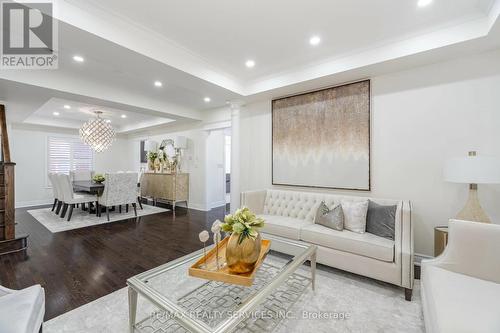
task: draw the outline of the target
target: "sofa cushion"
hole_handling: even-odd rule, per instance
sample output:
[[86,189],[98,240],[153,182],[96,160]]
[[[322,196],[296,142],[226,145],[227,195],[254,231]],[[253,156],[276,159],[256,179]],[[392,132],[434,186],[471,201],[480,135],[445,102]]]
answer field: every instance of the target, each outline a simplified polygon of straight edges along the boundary
[[30,333],[38,330],[43,318],[45,306],[44,305],[45,301],[44,292],[40,285],[35,285],[25,289],[0,297],[0,331],[3,333]]
[[300,231],[303,226],[310,225],[311,223],[300,219],[280,216],[270,215],[258,215],[258,217],[263,218],[265,222],[262,232],[284,237],[296,240],[300,240]]
[[439,267],[426,265],[422,272],[422,282],[424,290],[425,302],[427,307],[426,312],[430,314],[431,318],[430,323],[436,332],[449,333],[473,332],[477,333],[488,332],[500,332],[500,317],[499,313],[500,299],[500,284],[484,280],[449,271]]
[[344,215],[344,228],[351,231],[358,233],[365,233],[366,227],[366,220],[369,200],[359,201],[341,200],[341,204]]
[[369,203],[366,221],[366,232],[382,237],[387,238],[393,240],[395,239],[395,219],[396,215],[397,205],[381,205],[374,202],[370,200]]
[[340,231],[335,230],[319,225],[314,224],[312,225],[305,225],[300,232],[301,240],[322,246],[334,249],[368,257],[388,262],[394,261],[394,242],[388,239],[373,235],[368,233],[360,234],[346,230]]
[[329,228],[336,230],[342,231],[344,226],[344,216],[341,204],[336,205],[331,209],[322,201],[317,210],[316,215],[314,222],[315,224],[322,225]]

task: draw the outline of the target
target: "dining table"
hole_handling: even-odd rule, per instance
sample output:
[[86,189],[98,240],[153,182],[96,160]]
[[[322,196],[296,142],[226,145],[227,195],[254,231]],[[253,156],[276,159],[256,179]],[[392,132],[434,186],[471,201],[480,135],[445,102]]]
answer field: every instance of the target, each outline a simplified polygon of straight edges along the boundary
[[[82,181],[73,181],[73,190],[76,192],[85,192],[96,195],[96,199],[95,203],[97,206],[98,202],[97,197],[101,196],[103,192],[105,187],[105,183],[99,183],[92,180],[84,180]],[[99,214],[99,210],[98,210],[93,207],[93,203],[89,203],[89,208],[91,213]],[[113,205],[110,209],[112,211],[116,210]],[[139,202],[140,206],[142,210],[142,204]],[[140,183],[137,183],[137,186],[140,187]],[[128,210],[128,204],[127,206],[127,212]],[[85,206],[83,206],[85,210]],[[120,211],[121,213],[121,206]]]
[[102,194],[105,186],[103,183],[98,183],[91,180],[87,180],[83,181],[73,181],[73,187],[74,191],[79,192],[86,192],[91,194],[95,194],[99,196]]

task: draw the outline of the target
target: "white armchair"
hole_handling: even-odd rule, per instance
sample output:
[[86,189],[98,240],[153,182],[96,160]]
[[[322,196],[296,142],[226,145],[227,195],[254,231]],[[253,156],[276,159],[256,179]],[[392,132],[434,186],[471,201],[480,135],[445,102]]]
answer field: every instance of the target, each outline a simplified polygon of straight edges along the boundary
[[3,333],[35,333],[39,332],[42,325],[45,312],[45,296],[44,289],[39,285],[35,285],[21,290],[13,290],[0,286],[0,331]]
[[449,242],[444,252],[438,258],[422,261],[421,284],[421,291],[425,325],[428,333],[441,332],[451,332],[455,333],[464,332],[500,332],[500,225],[465,221],[449,220]]

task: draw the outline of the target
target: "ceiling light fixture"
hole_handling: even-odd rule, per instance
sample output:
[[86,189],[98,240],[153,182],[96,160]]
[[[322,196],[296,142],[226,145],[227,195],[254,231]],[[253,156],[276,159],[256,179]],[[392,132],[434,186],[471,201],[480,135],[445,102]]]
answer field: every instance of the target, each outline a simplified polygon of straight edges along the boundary
[[154,84],[156,87],[162,87],[162,82],[160,81],[155,81]]
[[106,123],[111,123],[111,121],[112,120],[108,119],[104,121],[106,121]]
[[204,100],[207,104],[208,103],[211,101],[211,98],[209,97],[205,97]]
[[76,55],[74,57],[73,55],[73,60],[77,62],[84,62],[84,58],[82,56]]
[[60,114],[60,113],[56,111],[54,112],[53,113],[54,116],[59,116]]
[[432,0],[419,0],[417,4],[419,8],[420,7],[425,7],[429,5],[434,1]]
[[123,114],[122,113],[121,118],[125,119],[126,117],[127,119],[127,115]]
[[64,107],[63,105],[64,109],[71,109],[71,106],[69,105],[64,105]]
[[246,67],[251,68],[253,68],[255,65],[255,61],[253,60],[247,60],[245,63]]
[[103,151],[109,147],[113,143],[116,134],[113,128],[101,117],[102,111],[95,111],[96,117],[90,120],[83,124],[79,131],[81,140],[86,144],[90,146],[93,150],[99,153]]
[[309,41],[310,45],[315,46],[319,44],[320,44],[321,40],[322,39],[318,36],[312,36]]

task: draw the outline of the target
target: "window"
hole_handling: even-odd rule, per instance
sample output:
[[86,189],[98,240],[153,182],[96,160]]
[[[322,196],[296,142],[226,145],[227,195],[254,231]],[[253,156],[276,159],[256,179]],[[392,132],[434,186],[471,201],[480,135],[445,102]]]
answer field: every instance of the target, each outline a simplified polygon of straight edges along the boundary
[[48,173],[62,173],[69,174],[70,171],[84,171],[93,169],[93,153],[90,147],[82,142],[78,137],[48,137]]

